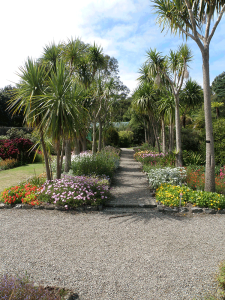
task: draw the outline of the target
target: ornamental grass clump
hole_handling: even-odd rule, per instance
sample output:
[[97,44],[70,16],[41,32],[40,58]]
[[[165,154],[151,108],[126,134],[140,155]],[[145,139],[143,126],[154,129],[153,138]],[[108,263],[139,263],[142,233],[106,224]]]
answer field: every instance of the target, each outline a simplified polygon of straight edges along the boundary
[[18,277],[6,275],[4,275],[0,277],[0,299],[11,300],[61,300],[64,291],[59,289],[48,290],[42,286],[35,287],[33,283],[29,283],[27,279],[25,278]]
[[194,206],[217,209],[219,210],[225,208],[225,196],[216,193],[201,191],[195,191],[187,186],[177,186],[169,184],[162,184],[156,191],[156,201],[164,205],[172,207],[178,207],[180,204],[180,198],[181,200],[181,206],[185,206],[187,203],[191,203]]
[[86,205],[97,205],[104,204],[110,195],[109,190],[109,178],[106,177],[102,178],[95,177],[77,176],[73,176],[65,175],[60,179],[56,179],[52,181],[48,181],[43,185],[38,197],[41,202],[45,202],[53,204],[57,206],[65,207],[66,209],[71,208],[75,208],[79,206]]
[[153,168],[149,169],[148,174],[147,172],[149,183],[150,188],[155,189],[161,185],[162,184],[167,183],[175,185],[182,184],[184,181],[185,183],[186,175],[186,169],[182,167],[173,168],[169,167],[164,167],[166,168]]

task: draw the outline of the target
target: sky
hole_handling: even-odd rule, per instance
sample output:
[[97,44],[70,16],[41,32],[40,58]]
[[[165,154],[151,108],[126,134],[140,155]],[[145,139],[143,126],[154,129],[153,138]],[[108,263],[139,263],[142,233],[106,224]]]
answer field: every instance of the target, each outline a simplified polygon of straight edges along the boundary
[[[72,0],[41,0],[37,1],[23,0],[2,1],[0,6],[1,10],[0,26],[1,30],[0,67],[0,89],[10,84],[15,85],[18,81],[19,67],[23,66],[28,57],[36,59],[42,55],[43,48],[53,42],[58,43],[73,38],[80,38],[83,42],[91,44],[95,43],[103,48],[104,53],[119,60],[120,80],[132,91],[137,87],[138,70],[147,58],[146,53],[150,48],[159,50],[163,55],[168,55],[170,49],[175,50],[185,41],[181,37],[172,35],[168,32],[161,32],[160,28],[156,23],[156,16],[153,11],[151,0]],[[218,75],[225,71],[225,17],[224,15],[210,44],[210,82]],[[192,48],[193,59],[189,66],[190,77],[202,86],[202,60],[200,50],[193,40],[187,39],[187,45]]]

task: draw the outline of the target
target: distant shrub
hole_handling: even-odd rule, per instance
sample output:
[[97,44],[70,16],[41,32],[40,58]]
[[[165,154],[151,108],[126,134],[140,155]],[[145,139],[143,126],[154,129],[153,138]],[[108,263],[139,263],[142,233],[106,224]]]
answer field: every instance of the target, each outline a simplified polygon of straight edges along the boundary
[[133,139],[133,135],[134,135],[132,131],[119,131],[119,143],[120,147],[130,147],[132,145]]
[[106,145],[117,146],[119,145],[119,135],[117,130],[113,127],[109,127],[106,132],[104,136],[105,142]]
[[3,160],[11,158],[17,159],[18,163],[23,164],[28,163],[33,161],[34,153],[34,151],[30,151],[33,145],[33,144],[29,139],[19,138],[15,138],[17,139],[0,140],[0,156]]
[[17,160],[12,158],[13,159],[8,159],[2,160],[1,158],[0,163],[0,170],[4,170],[13,168],[17,166],[18,165],[18,161]]

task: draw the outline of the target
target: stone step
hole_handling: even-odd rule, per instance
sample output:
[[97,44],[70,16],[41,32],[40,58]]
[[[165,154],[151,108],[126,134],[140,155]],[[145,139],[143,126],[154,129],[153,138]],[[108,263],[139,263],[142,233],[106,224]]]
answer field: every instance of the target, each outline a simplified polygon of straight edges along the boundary
[[120,203],[121,204],[117,203],[109,203],[105,205],[105,207],[120,208],[153,208],[157,207],[157,205],[153,203],[149,204],[141,204],[135,203],[127,204],[129,203],[124,204]]

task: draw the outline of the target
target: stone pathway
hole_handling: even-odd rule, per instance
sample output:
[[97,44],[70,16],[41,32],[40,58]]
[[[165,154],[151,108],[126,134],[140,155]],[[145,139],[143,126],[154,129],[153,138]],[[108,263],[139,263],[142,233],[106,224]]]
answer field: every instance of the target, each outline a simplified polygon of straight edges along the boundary
[[136,162],[133,157],[134,151],[126,148],[122,148],[122,150],[120,162],[120,166],[115,175],[112,186],[111,190],[112,196],[113,194],[112,200],[108,202],[106,206],[118,210],[118,208],[122,209],[126,209],[127,212],[133,208],[139,212],[143,211],[144,212],[149,210],[147,209],[156,207],[155,199],[151,196],[146,175],[141,171],[141,167],[140,163]]

